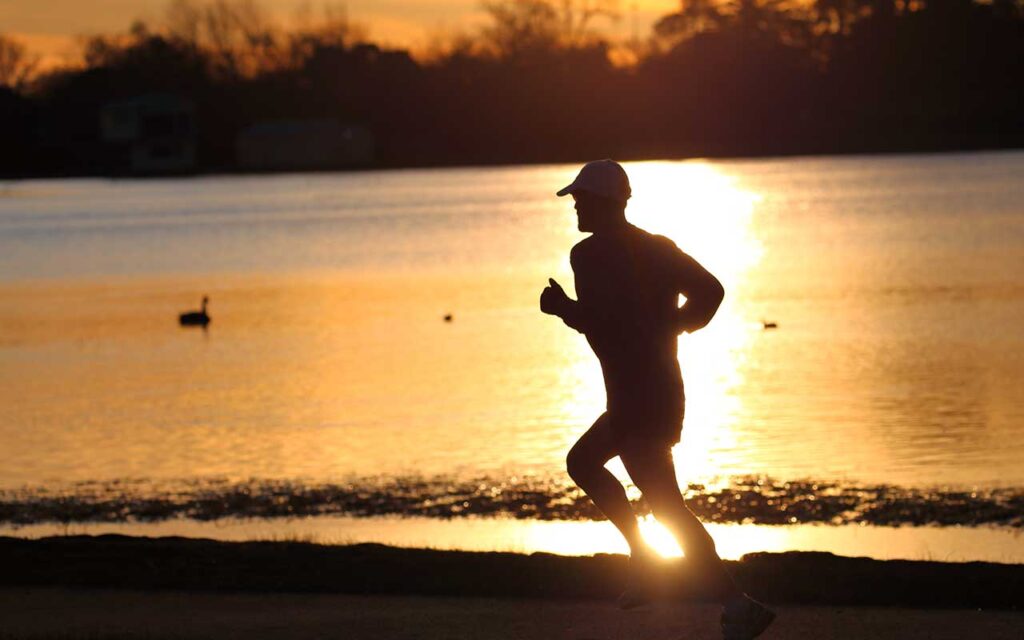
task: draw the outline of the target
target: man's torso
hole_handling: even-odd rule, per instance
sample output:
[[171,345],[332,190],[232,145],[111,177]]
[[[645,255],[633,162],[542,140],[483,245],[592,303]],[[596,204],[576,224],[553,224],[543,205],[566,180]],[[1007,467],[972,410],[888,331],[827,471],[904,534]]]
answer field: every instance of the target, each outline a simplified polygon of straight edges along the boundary
[[682,413],[683,390],[677,355],[677,331],[673,322],[678,312],[679,291],[672,279],[672,261],[679,251],[671,241],[629,225],[621,234],[588,237],[573,248],[572,260],[579,303],[600,319],[585,334],[602,366],[610,412],[637,416]]

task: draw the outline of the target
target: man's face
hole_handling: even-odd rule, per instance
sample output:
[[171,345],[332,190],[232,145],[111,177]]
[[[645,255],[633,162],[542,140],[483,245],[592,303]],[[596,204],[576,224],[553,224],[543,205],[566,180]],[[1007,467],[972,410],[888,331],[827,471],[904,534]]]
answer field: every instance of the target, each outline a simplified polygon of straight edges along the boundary
[[612,203],[608,199],[580,189],[572,194],[575,203],[574,207],[578,217],[578,229],[582,232],[595,232],[610,215],[609,209]]

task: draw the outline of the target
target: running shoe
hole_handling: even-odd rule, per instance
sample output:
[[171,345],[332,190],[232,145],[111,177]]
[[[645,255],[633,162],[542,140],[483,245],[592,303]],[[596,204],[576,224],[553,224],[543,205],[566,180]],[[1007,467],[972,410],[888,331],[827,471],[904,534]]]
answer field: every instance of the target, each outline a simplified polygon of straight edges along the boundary
[[656,556],[653,552],[630,556],[627,583],[625,589],[617,599],[617,603],[620,609],[627,610],[639,607],[650,603],[655,600],[657,590],[655,582]]
[[762,604],[745,595],[739,602],[725,607],[722,614],[721,621],[723,640],[752,640],[765,631],[775,618],[775,613]]

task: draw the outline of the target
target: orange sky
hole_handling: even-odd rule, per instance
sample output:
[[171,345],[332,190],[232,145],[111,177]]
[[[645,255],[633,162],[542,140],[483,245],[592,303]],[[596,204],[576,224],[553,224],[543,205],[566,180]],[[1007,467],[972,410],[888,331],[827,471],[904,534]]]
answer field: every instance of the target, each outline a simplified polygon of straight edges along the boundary
[[[169,0],[5,0],[0,2],[0,32],[18,38],[35,52],[46,57],[46,63],[54,64],[73,55],[76,35],[124,31],[136,17],[154,23],[159,23]],[[301,7],[346,6],[352,19],[369,27],[372,40],[386,44],[415,48],[425,42],[432,34],[440,31],[471,28],[483,19],[479,0],[349,0],[341,2],[328,0],[257,0],[258,4],[285,20]],[[602,24],[605,31],[614,36],[629,36],[633,28],[632,8],[636,5],[636,23],[639,34],[646,37],[655,18],[673,10],[678,4],[677,0],[619,0],[623,18],[615,25]]]

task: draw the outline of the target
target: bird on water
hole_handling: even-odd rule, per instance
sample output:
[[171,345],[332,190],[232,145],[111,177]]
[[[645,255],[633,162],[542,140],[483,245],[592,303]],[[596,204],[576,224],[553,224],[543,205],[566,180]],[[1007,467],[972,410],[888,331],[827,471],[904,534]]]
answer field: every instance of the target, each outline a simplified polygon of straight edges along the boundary
[[203,296],[201,308],[199,311],[191,311],[183,313],[179,315],[179,322],[181,326],[207,326],[210,322],[210,318],[207,311],[208,296]]

